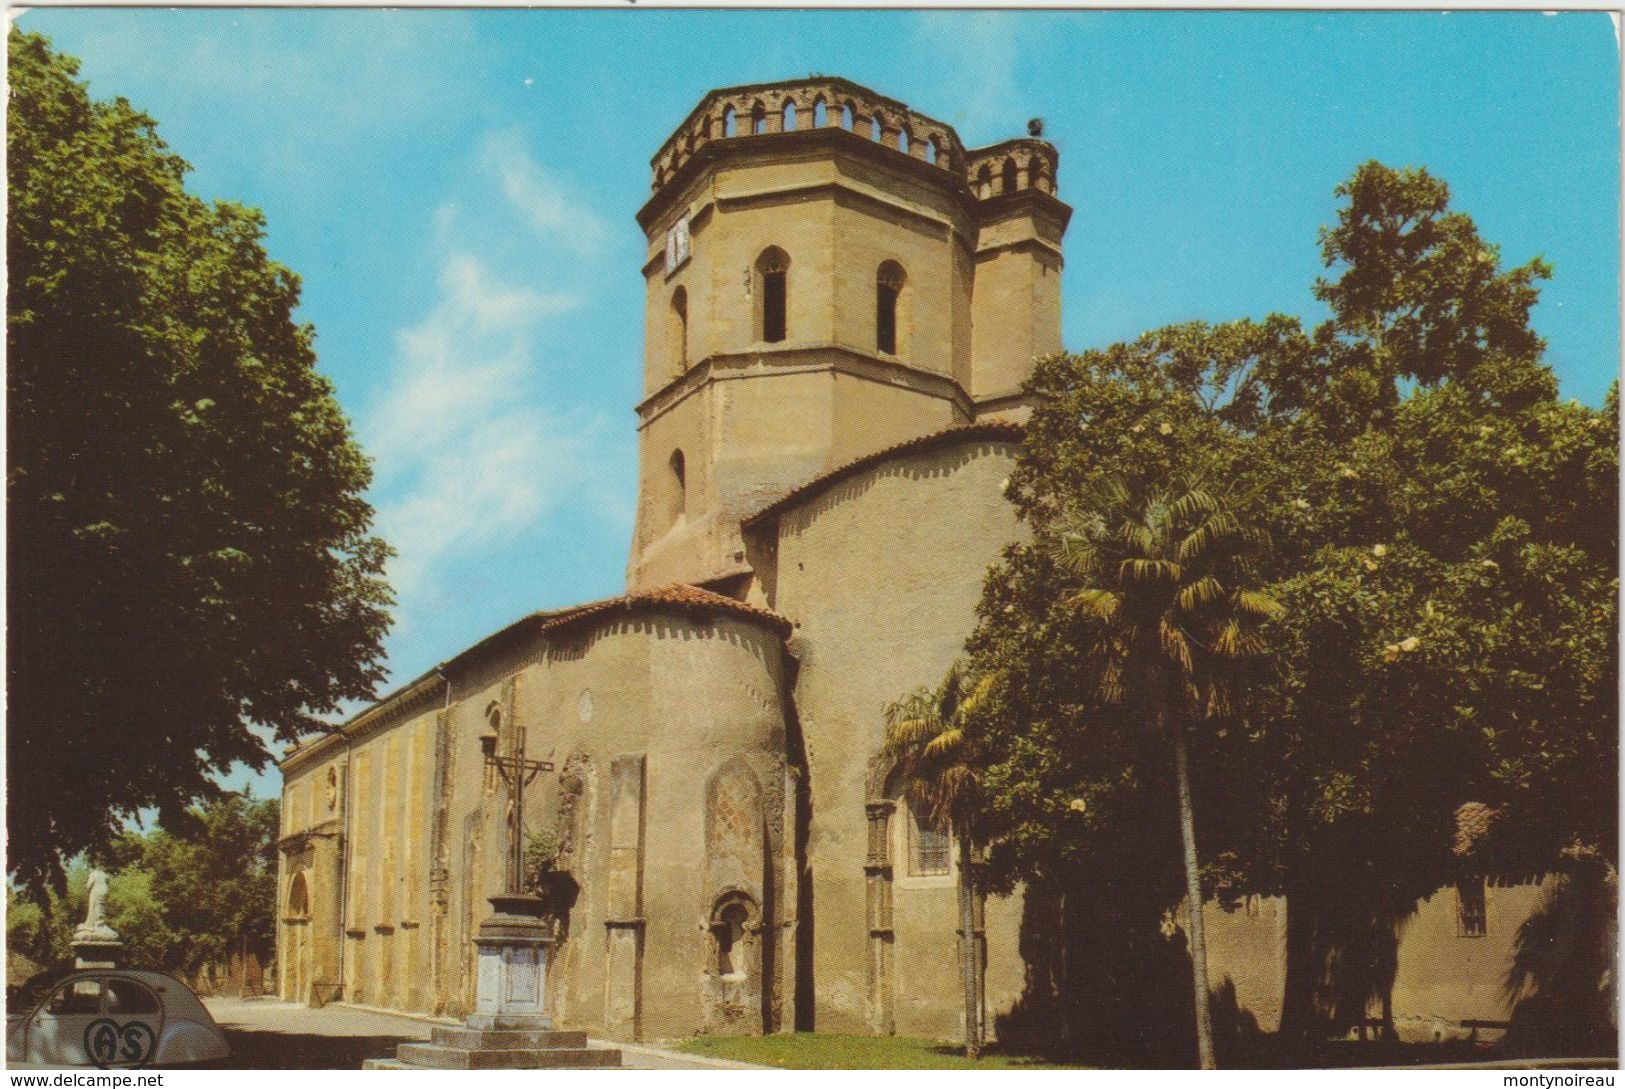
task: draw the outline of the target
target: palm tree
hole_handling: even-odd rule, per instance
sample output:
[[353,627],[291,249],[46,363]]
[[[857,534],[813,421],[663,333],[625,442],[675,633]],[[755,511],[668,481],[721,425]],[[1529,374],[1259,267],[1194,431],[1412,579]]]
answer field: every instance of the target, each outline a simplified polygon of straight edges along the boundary
[[1260,622],[1283,612],[1279,603],[1253,587],[1256,578],[1251,559],[1266,542],[1262,533],[1244,526],[1223,499],[1194,479],[1178,478],[1134,488],[1120,478],[1108,478],[1089,493],[1063,528],[1055,548],[1062,565],[1083,582],[1070,604],[1093,623],[1094,639],[1087,652],[1100,701],[1122,707],[1171,744],[1174,758],[1187,899],[1190,906],[1190,943],[1199,1063],[1204,1070],[1214,1068],[1201,895],[1191,796],[1187,733],[1194,723],[1232,713],[1240,661],[1263,654],[1265,645],[1257,630]]
[[993,674],[972,679],[960,663],[955,663],[935,690],[922,688],[886,708],[886,737],[880,757],[892,763],[906,803],[937,827],[948,827],[957,839],[959,848],[958,887],[961,940],[961,965],[964,990],[966,1055],[978,1059],[982,1045],[979,957],[975,930],[973,852],[972,841],[975,819],[981,800],[981,778],[975,744],[967,731],[967,721],[994,685]]

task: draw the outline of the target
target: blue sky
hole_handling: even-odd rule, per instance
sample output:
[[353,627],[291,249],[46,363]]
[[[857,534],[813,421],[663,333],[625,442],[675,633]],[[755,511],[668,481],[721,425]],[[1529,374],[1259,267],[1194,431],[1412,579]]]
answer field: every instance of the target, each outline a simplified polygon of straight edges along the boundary
[[[648,195],[649,158],[708,88],[822,73],[844,75],[954,125],[970,147],[1019,135],[1036,115],[1061,151],[1060,193],[1076,210],[1066,244],[1063,334],[1069,350],[1103,344],[1170,322],[1289,312],[1315,319],[1316,231],[1335,217],[1334,187],[1365,159],[1429,167],[1512,264],[1543,254],[1556,268],[1534,317],[1566,395],[1597,404],[1619,367],[1619,55],[1614,27],[1605,13],[730,11],[398,11],[53,9],[27,12],[19,22],[77,57],[96,97],[124,96],[153,116],[171,147],[193,164],[192,190],[264,209],[271,254],[303,277],[302,317],[316,325],[321,363],[375,463],[378,528],[401,552],[391,571],[400,601],[388,651],[395,681],[404,681],[526,612],[620,593],[635,500],[635,402],[640,394],[642,239],[632,216]],[[276,793],[276,774],[233,778]]]

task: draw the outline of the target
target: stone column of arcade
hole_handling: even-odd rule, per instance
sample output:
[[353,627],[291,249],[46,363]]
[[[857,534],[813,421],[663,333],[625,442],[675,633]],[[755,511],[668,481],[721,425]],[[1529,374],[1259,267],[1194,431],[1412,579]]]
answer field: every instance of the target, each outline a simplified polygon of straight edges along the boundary
[[554,769],[550,762],[525,759],[522,740],[511,755],[497,755],[498,735],[489,732],[480,739],[485,762],[498,771],[507,787],[512,816],[504,893],[488,898],[494,912],[482,922],[473,940],[477,950],[476,1007],[461,1028],[435,1026],[429,1043],[399,1044],[396,1060],[372,1060],[364,1068],[504,1069],[620,1067],[620,1050],[588,1047],[584,1031],[554,1031],[544,1010],[546,972],[552,937],[543,899],[523,888],[523,809],[525,788],[539,772]]

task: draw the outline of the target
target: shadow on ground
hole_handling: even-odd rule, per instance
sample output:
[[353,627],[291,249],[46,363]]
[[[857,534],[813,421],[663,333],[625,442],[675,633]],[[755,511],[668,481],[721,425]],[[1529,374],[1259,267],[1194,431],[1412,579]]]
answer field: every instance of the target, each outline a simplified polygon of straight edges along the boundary
[[394,1058],[397,1044],[422,1041],[418,1037],[390,1035],[362,1036],[334,1036],[263,1029],[241,1028],[221,1025],[232,1051],[227,1059],[203,1065],[205,1069],[346,1069],[359,1070],[365,1059]]

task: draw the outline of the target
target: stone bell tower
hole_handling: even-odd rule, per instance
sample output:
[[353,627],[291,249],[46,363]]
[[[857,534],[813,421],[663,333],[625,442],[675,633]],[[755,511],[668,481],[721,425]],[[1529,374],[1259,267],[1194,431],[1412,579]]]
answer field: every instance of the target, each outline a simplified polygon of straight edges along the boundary
[[1034,136],[967,152],[952,128],[844,79],[814,78],[712,91],[655,154],[652,196],[637,216],[648,238],[644,399],[640,405],[640,498],[627,581],[632,591],[675,582],[727,584],[750,574],[738,523],[794,488],[854,458],[955,425],[1025,413],[1019,391],[1034,358],[1060,350],[1061,241],[1072,210],[1055,196],[1058,158],[1054,146]]

